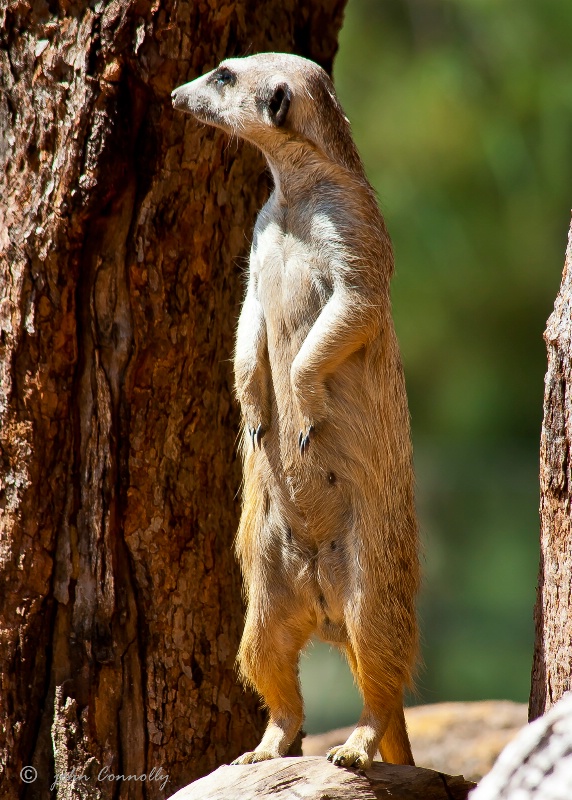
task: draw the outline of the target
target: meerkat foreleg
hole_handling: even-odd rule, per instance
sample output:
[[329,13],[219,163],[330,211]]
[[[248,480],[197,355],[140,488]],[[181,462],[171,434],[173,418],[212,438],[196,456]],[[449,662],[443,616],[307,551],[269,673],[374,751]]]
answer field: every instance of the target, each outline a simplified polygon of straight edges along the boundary
[[310,441],[310,437],[315,427],[324,417],[327,407],[327,395],[324,381],[327,375],[334,372],[349,356],[363,346],[374,335],[379,323],[376,315],[355,293],[338,288],[333,294],[322,310],[308,334],[294,360],[291,369],[291,378],[292,390],[298,407],[300,423],[299,446],[302,455],[307,451]]
[[244,419],[254,449],[260,445],[261,439],[269,425],[268,374],[269,370],[267,348],[266,325],[262,307],[250,284],[240,314],[237,332],[234,363],[235,381],[236,392],[241,406]]

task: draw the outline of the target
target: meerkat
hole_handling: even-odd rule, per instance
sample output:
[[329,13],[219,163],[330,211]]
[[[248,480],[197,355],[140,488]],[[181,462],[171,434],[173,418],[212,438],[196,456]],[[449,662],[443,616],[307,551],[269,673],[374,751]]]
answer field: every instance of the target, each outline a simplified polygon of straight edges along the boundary
[[368,768],[378,748],[385,762],[414,764],[403,712],[403,691],[411,682],[417,646],[415,601],[420,578],[408,407],[402,366],[391,314],[389,285],[394,266],[391,242],[332,83],[325,71],[312,61],[292,55],[265,53],[223,61],[216,69],[172,92],[173,105],[199,120],[255,144],[265,155],[273,178],[274,190],[259,214],[254,229],[245,296],[238,324],[234,365],[236,388],[244,423],[242,450],[244,469],[243,508],[235,545],[244,577],[247,611],[237,662],[244,680],[260,692],[270,716],[261,744],[232,762],[239,765],[284,756],[302,726],[303,706],[298,670],[299,654],[312,635],[339,647],[345,654],[364,700],[363,713],[347,741],[326,754],[335,765]]

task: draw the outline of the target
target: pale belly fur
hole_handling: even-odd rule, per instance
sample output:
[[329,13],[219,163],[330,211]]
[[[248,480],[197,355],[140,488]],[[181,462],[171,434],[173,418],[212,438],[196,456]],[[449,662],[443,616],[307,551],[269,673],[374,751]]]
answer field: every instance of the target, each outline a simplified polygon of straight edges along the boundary
[[344,605],[355,589],[350,584],[348,564],[356,562],[356,521],[363,517],[361,509],[365,501],[372,507],[380,503],[370,496],[380,494],[380,487],[372,474],[378,460],[376,435],[381,436],[382,423],[380,405],[383,394],[375,377],[379,354],[375,345],[359,350],[349,357],[335,373],[325,377],[327,407],[314,432],[309,450],[302,458],[298,446],[300,421],[291,385],[290,372],[293,360],[331,294],[326,268],[305,251],[303,243],[286,241],[286,247],[259,253],[257,265],[257,292],[264,311],[270,368],[271,424],[264,436],[262,449],[249,454],[245,465],[245,480],[265,498],[261,512],[253,522],[263,550],[276,568],[273,573],[284,580],[283,592],[315,617],[316,632],[325,640],[345,642]]

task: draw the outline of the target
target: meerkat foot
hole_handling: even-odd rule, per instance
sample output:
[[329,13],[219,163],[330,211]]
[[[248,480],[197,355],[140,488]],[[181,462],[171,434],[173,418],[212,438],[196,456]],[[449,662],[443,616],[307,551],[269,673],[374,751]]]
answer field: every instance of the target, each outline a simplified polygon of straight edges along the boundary
[[309,448],[310,442],[310,437],[314,430],[314,425],[310,424],[306,429],[306,431],[304,434],[304,430],[300,430],[298,442],[300,454],[303,457]]
[[239,765],[256,763],[276,758],[280,756],[269,751],[248,751],[231,762],[231,765]]
[[347,744],[334,747],[327,751],[326,758],[334,764],[343,767],[351,767],[363,769],[369,769],[372,764],[372,760],[365,751],[348,745]]
[[256,450],[257,446],[261,450],[261,440],[264,435],[265,431],[260,423],[256,428],[249,425],[248,428],[248,432],[252,442],[253,450]]

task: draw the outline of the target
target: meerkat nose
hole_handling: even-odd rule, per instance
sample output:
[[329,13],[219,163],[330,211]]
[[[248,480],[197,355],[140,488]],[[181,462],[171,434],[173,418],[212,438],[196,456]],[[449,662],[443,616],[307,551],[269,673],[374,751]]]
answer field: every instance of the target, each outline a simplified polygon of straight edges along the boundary
[[183,85],[176,88],[172,91],[171,96],[172,104],[175,108],[185,110],[186,103],[185,102],[185,94],[184,90],[186,85]]

